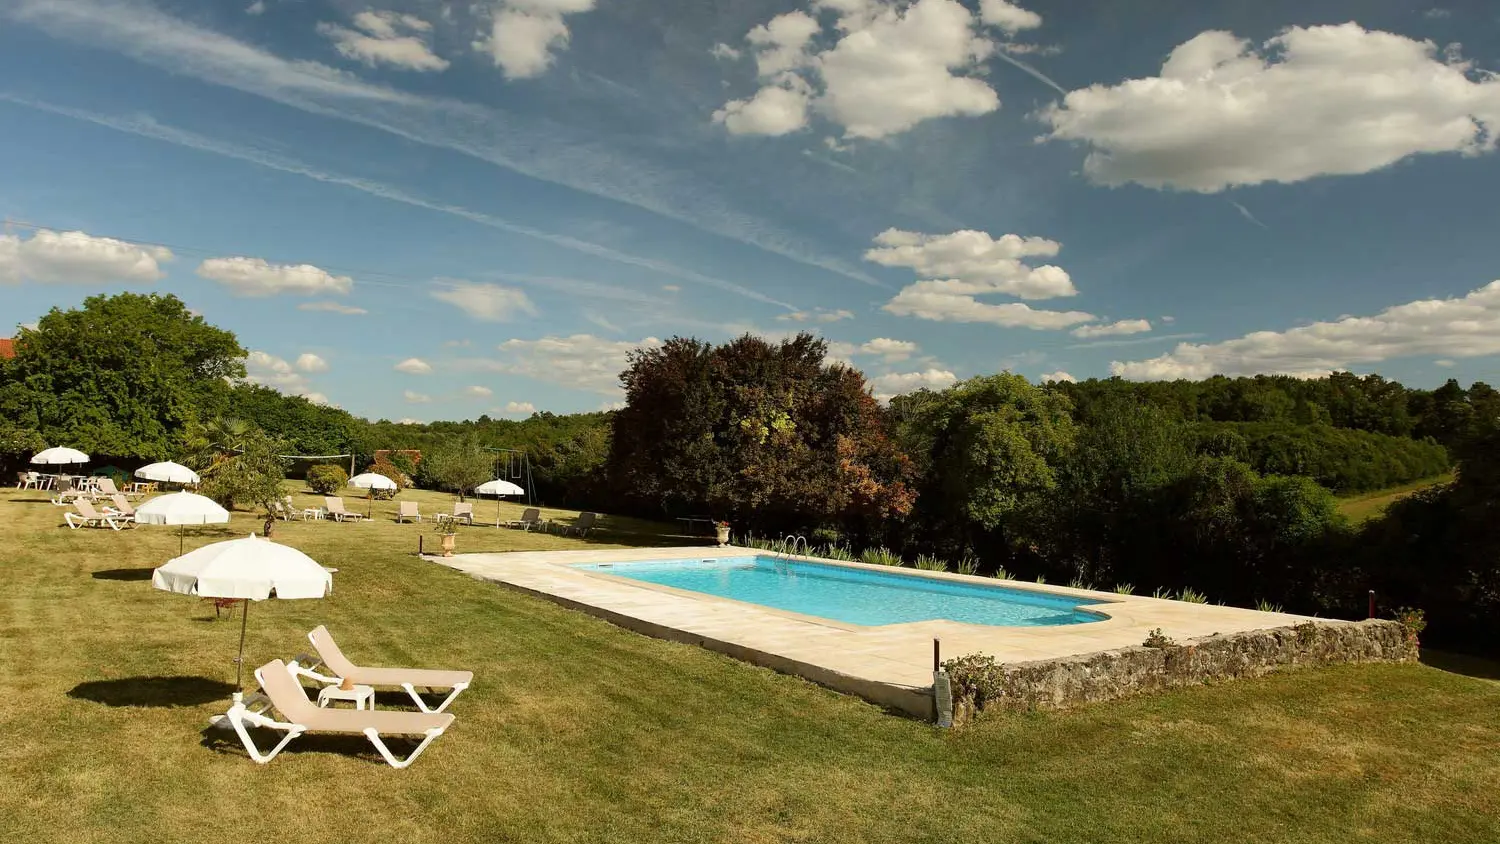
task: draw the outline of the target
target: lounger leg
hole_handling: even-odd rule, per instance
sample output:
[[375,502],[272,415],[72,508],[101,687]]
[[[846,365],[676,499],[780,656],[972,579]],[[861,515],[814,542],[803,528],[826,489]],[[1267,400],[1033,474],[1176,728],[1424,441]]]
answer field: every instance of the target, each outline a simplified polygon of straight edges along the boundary
[[391,752],[380,737],[378,731],[373,728],[367,728],[364,733],[387,762],[394,768],[402,769],[410,765],[426,748],[432,741],[445,731],[439,727],[425,732],[425,737],[419,745],[403,760],[398,760]]
[[[229,710],[226,717],[241,740],[252,759],[259,764],[267,763],[277,756],[286,745],[302,733],[303,729],[295,725],[286,725],[253,716],[239,704]],[[269,752],[262,754],[254,743],[245,727],[247,721],[258,726],[267,726],[279,729],[287,729],[287,734]]]
[[73,522],[73,513],[65,513],[64,515],[67,526],[71,529],[77,529],[78,525]]
[[424,700],[410,683],[402,683],[402,687],[414,701],[421,711],[428,713],[441,713],[458,695],[462,691],[467,688],[468,683],[461,683],[454,686],[446,698],[435,708],[429,708]]

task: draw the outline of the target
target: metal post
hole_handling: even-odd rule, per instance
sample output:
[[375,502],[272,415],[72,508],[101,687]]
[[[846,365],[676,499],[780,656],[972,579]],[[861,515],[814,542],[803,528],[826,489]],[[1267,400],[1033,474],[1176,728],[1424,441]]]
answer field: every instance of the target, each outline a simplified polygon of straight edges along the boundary
[[243,658],[244,644],[246,632],[246,625],[248,613],[249,599],[243,600],[242,615],[242,625],[240,634],[239,649],[239,655],[236,659],[237,669],[237,679],[236,684],[238,692],[243,693]]
[[1372,619],[1376,617],[1376,605],[1375,590],[1372,589],[1368,591],[1368,615],[1367,617]]
[[937,638],[933,638],[933,671],[936,672],[941,669],[941,640]]
[[418,555],[420,556],[424,554],[423,547],[423,542],[424,536],[420,533],[418,534],[419,542]]

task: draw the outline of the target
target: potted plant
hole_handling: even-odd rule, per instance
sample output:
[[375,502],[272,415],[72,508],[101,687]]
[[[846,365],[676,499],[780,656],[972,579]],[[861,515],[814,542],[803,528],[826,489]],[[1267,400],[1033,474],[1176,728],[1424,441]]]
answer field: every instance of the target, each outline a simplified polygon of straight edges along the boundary
[[440,520],[435,523],[435,529],[441,536],[441,545],[443,552],[442,557],[452,557],[456,543],[457,523],[456,519],[449,518]]
[[730,540],[730,524],[726,521],[720,520],[715,522],[717,544],[721,547],[728,545]]

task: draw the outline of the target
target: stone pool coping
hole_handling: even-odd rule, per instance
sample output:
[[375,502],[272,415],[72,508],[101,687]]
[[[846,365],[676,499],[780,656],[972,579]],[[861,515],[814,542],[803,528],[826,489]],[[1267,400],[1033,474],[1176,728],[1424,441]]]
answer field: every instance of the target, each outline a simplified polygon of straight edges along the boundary
[[[1308,617],[1244,609],[903,568],[899,572],[912,576],[1086,598],[1103,602],[1086,608],[1106,617],[1097,622],[1045,627],[996,627],[941,620],[868,627],[805,616],[724,598],[573,568],[586,563],[725,558],[769,553],[751,548],[675,548],[462,554],[449,558],[425,557],[476,577],[536,595],[655,637],[702,646],[748,662],[798,676],[922,718],[932,718],[933,639],[940,639],[943,659],[980,652],[1002,663],[1030,663],[1140,646],[1153,628],[1178,641],[1285,627],[1308,621]],[[792,555],[791,559],[890,573],[887,567]]]

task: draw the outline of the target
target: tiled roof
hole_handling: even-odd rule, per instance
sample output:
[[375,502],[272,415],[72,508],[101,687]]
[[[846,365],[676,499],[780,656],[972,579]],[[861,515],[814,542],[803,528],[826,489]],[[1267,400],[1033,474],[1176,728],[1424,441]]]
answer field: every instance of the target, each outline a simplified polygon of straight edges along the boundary
[[0,358],[10,359],[15,357],[14,343],[12,339],[8,338],[0,338]]

